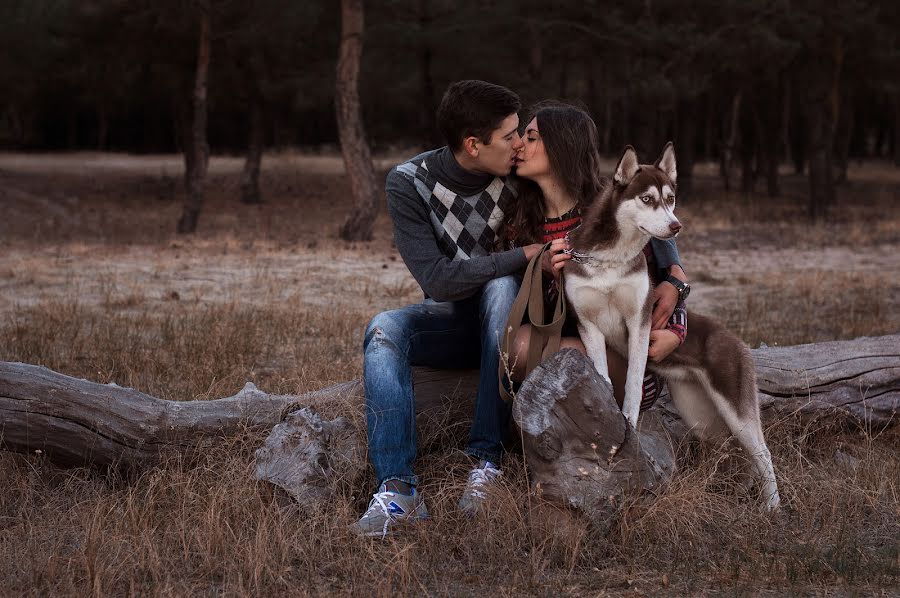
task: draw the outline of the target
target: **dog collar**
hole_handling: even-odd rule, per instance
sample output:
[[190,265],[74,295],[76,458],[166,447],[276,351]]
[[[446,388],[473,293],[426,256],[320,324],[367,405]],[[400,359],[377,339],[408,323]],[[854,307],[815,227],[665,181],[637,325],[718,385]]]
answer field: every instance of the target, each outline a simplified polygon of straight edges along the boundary
[[[562,252],[571,256],[573,262],[584,265],[592,265],[599,266],[603,262],[597,258],[586,253],[580,252],[575,249],[567,249]],[[578,225],[566,233],[565,238],[567,244],[570,244],[570,238],[569,236],[571,232],[578,229],[581,225]]]
[[573,249],[562,250],[564,254],[570,255],[573,262],[585,265],[592,265],[591,262],[599,262],[601,261],[594,257],[589,254],[583,253]]

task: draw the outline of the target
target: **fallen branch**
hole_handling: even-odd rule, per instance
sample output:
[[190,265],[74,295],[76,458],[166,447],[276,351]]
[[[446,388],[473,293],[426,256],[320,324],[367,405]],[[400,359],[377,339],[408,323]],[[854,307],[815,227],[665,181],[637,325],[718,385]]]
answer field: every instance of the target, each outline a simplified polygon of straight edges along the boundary
[[[273,427],[291,407],[314,406],[337,399],[360,405],[363,393],[360,381],[345,382],[304,395],[270,395],[249,384],[235,396],[209,401],[164,401],[131,389],[73,378],[38,366],[0,361],[0,445],[6,450],[27,453],[43,451],[55,462],[66,465],[105,465],[142,466],[168,451],[186,451],[202,442],[211,442],[250,426]],[[754,349],[764,421],[790,415],[842,424],[851,423],[877,429],[896,423],[900,399],[900,335],[795,346]],[[477,381],[477,372],[415,368],[415,384],[418,412],[452,411],[461,418],[469,416]],[[671,431],[678,425],[678,416],[663,402],[657,415]]]

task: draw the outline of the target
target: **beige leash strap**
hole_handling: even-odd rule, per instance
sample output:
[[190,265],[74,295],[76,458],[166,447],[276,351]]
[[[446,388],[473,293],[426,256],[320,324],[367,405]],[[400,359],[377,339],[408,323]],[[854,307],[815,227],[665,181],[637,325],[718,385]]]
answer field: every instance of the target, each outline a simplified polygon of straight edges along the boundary
[[541,250],[528,264],[519,292],[512,306],[504,333],[501,338],[501,357],[498,375],[501,396],[508,402],[512,397],[505,384],[511,384],[507,374],[507,367],[511,373],[515,356],[512,347],[527,310],[530,327],[528,351],[526,366],[526,377],[541,361],[559,350],[562,328],[566,318],[566,308],[563,276],[560,272],[558,296],[552,310],[549,323],[544,321],[543,275],[540,264],[544,254],[549,250],[549,242]]

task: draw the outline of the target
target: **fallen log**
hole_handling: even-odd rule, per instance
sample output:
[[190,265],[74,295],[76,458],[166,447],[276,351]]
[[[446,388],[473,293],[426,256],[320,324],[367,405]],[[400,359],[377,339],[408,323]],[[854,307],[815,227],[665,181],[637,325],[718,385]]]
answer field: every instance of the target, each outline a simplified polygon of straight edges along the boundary
[[[286,413],[305,406],[314,407],[341,400],[356,405],[362,404],[363,390],[360,380],[348,381],[302,395],[278,395],[265,393],[249,382],[235,396],[205,401],[171,401],[159,399],[133,389],[74,378],[40,366],[20,363],[0,362],[0,446],[5,450],[23,453],[41,452],[54,462],[64,466],[118,466],[126,468],[140,467],[154,462],[168,452],[186,452],[210,442],[233,435],[248,427],[271,428],[281,421]],[[458,397],[477,385],[477,371],[416,368],[414,379],[418,411],[427,415],[449,409],[461,415],[471,404]]]
[[900,410],[900,334],[878,337],[866,337],[848,341],[835,341],[784,347],[763,347],[751,351],[755,360],[759,387],[760,406],[764,421],[771,421],[789,415],[798,414],[806,421],[825,420],[835,423],[848,423],[876,429],[895,424]]
[[[273,427],[291,407],[312,406],[339,400],[359,404],[363,395],[360,381],[345,382],[304,395],[270,395],[249,384],[233,397],[207,401],[164,401],[134,390],[77,379],[34,365],[0,362],[0,446],[6,450],[28,453],[40,450],[62,465],[104,465],[143,466],[167,451],[186,451],[202,442],[214,441],[248,426]],[[752,350],[757,366],[764,422],[790,414],[842,424],[851,423],[877,429],[896,423],[900,397],[900,335],[787,347],[769,347]],[[476,371],[414,369],[418,412],[439,413],[449,410],[463,417],[468,416],[477,382]],[[663,401],[656,416],[670,432],[677,429],[678,415]]]

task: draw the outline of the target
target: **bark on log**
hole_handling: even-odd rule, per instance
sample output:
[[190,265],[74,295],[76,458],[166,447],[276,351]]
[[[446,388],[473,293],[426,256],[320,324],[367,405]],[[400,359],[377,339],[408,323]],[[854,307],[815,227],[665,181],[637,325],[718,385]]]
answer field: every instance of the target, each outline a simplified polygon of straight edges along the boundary
[[674,449],[666,431],[652,411],[642,417],[637,435],[626,421],[614,398],[611,385],[601,378],[587,357],[574,349],[565,349],[548,358],[530,374],[517,393],[513,408],[513,416],[520,429],[532,483],[540,496],[554,503],[576,509],[599,521],[623,494],[655,489],[674,472]]
[[360,436],[350,421],[343,417],[339,417],[332,421],[323,420],[313,409],[306,407],[289,413],[281,423],[275,426],[262,447],[255,452],[255,479],[269,482],[281,489],[297,503],[305,506],[327,500],[334,490],[334,482],[343,480],[358,488],[357,478],[361,477],[365,467],[365,453]]
[[[200,444],[235,434],[248,426],[271,427],[281,421],[284,413],[306,406],[314,408],[337,401],[360,405],[364,394],[359,380],[345,382],[302,395],[277,395],[265,393],[249,382],[236,396],[207,401],[169,401],[156,398],[133,389],[101,384],[71,377],[40,366],[0,361],[0,446],[5,450],[26,453],[40,451],[60,465],[80,465],[138,467],[153,463],[168,451],[187,452]],[[456,396],[460,390],[477,387],[477,373],[469,370],[436,370],[416,368],[414,386],[417,397],[417,411],[424,414],[445,413],[448,408],[459,414],[472,405]]]
[[900,333],[886,336],[861,338],[850,341],[836,341],[785,347],[768,347],[751,350],[756,364],[761,412],[765,423],[798,413],[806,421],[824,421],[840,425],[857,425],[878,429],[897,423],[900,410]]
[[[58,464],[139,467],[153,462],[168,451],[184,452],[250,426],[273,426],[296,407],[318,407],[336,401],[359,405],[364,394],[360,381],[350,381],[299,396],[265,394],[250,383],[237,395],[219,400],[175,402],[157,399],[135,390],[76,379],[38,366],[0,361],[0,446],[6,450],[29,453],[40,449]],[[806,419],[879,428],[896,423],[900,400],[900,334],[791,347],[769,347],[752,350],[756,361],[763,418],[767,422],[794,415]],[[279,430],[280,438],[267,443],[273,454],[261,468],[265,478],[284,486],[292,496],[317,496],[324,479],[321,472],[309,466],[289,481],[284,474],[301,455],[311,455],[318,463],[325,454],[331,477],[352,479],[366,468],[361,455],[346,447],[362,446],[364,434],[339,423],[317,422],[310,416],[290,417],[278,425],[306,427],[306,445],[290,439],[291,430]],[[609,475],[625,481],[625,487],[649,487],[675,470],[667,433],[676,441],[687,433],[671,405],[664,401],[641,416],[638,439],[645,462],[636,457],[630,468],[619,462]],[[477,371],[415,369],[414,381],[418,412],[425,416],[469,417],[477,381]],[[623,440],[616,457],[635,451],[628,438],[613,434],[617,426],[611,425],[608,444],[596,443],[598,454]],[[604,491],[582,496],[587,510],[602,510]],[[559,402],[559,396],[528,400],[524,384],[519,399],[534,402],[548,414],[550,402]],[[359,454],[352,467],[340,455]],[[564,354],[554,359],[574,359]]]
[[296,401],[296,396],[266,394],[249,382],[237,395],[219,400],[182,402],[161,400],[129,388],[100,384],[74,378],[35,365],[1,362],[0,370],[0,444],[4,449],[19,452],[43,451],[53,461],[63,465],[84,465],[138,467],[153,462],[168,451],[186,452],[207,440],[237,432],[244,426],[271,426],[279,421],[282,410]]

